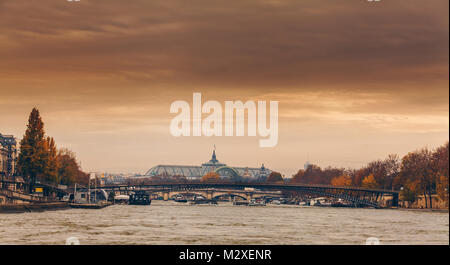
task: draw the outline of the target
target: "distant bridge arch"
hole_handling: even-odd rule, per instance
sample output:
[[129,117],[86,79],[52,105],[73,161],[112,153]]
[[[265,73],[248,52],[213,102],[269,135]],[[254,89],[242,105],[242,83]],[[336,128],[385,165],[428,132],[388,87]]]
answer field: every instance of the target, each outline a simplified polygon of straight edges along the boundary
[[170,192],[169,194],[169,198],[173,198],[179,196],[181,196],[185,198],[190,197],[201,197],[206,198],[206,194],[205,194],[201,192],[194,192],[190,191],[190,192],[177,191],[175,192]]
[[229,197],[233,198],[234,197],[238,197],[244,200],[247,200],[247,197],[243,195],[230,193],[226,193],[222,194],[219,194],[214,196],[212,199],[216,200],[220,198],[221,197]]
[[223,166],[218,168],[213,172],[215,172],[221,176],[235,177],[239,177],[240,176],[237,170],[231,167],[225,166]]

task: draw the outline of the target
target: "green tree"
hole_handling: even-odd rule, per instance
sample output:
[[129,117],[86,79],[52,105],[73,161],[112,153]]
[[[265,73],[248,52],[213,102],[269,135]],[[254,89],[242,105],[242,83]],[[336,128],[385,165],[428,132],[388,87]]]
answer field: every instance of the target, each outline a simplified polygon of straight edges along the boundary
[[44,124],[37,109],[35,107],[30,114],[28,121],[27,129],[22,140],[20,142],[20,153],[19,153],[17,166],[18,170],[29,184],[31,193],[36,182],[36,178],[42,176],[46,173],[48,164],[48,151],[46,147],[46,141],[44,137]]

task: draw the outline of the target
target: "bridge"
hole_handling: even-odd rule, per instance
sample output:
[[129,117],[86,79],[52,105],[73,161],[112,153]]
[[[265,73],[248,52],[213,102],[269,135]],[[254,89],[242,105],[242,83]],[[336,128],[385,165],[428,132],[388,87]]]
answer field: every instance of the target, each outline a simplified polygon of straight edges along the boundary
[[[208,199],[216,199],[221,196],[236,197],[247,200],[263,197],[281,197],[283,192],[292,192],[296,194],[311,197],[325,197],[342,200],[351,204],[361,207],[367,207],[382,208],[388,206],[398,207],[399,194],[398,191],[375,189],[370,189],[358,187],[336,186],[314,184],[282,183],[228,183],[186,182],[177,183],[171,182],[165,183],[134,184],[122,185],[110,185],[98,186],[97,188],[115,192],[122,194],[129,194],[137,190],[147,191],[154,195],[163,197],[163,199],[167,200],[172,197],[178,195],[184,196],[191,195],[201,196]],[[2,180],[0,187],[2,199],[8,199],[40,202],[53,200],[51,198],[20,194],[13,189],[9,189],[8,186],[24,185],[13,181],[6,181]],[[48,191],[62,194],[70,192],[70,190],[59,190],[55,185],[39,184],[45,186]],[[252,188],[256,190],[247,189]]]
[[150,189],[146,188],[142,189],[141,188],[137,189],[132,189],[119,189],[119,193],[128,195],[136,190],[144,190],[148,191],[152,193],[153,198],[157,198],[160,197],[167,201],[171,198],[181,197],[186,199],[191,197],[200,197],[206,199],[212,200],[216,200],[220,198],[225,199],[233,199],[238,198],[238,200],[245,200],[249,201],[253,199],[262,198],[270,198],[279,197],[283,194],[279,191],[266,191],[254,190],[254,191],[234,189],[201,188],[195,189],[173,189],[169,190],[165,189]]
[[[342,200],[358,206],[367,207],[382,208],[386,206],[398,206],[398,192],[390,190],[370,189],[358,187],[337,186],[323,185],[272,183],[215,183],[193,182],[184,182],[182,183],[157,183],[129,185],[107,185],[97,187],[109,191],[117,192],[123,194],[128,194],[133,191],[142,190],[155,194],[162,194],[165,200],[177,194],[196,194],[201,195],[209,199],[213,199],[219,196],[225,195],[236,196],[249,200],[253,198],[274,195],[276,191],[279,197],[281,196],[280,192],[292,192],[313,197],[327,197]],[[253,191],[245,188],[253,188]]]

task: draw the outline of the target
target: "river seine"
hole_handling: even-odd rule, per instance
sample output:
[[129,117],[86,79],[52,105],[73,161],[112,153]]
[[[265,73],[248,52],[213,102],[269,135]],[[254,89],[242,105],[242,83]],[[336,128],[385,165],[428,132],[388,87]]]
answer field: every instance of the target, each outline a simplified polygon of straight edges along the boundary
[[38,213],[0,214],[0,244],[66,244],[66,238],[76,237],[81,244],[365,244],[368,237],[377,237],[381,244],[449,244],[449,212],[429,212],[417,210],[366,209],[305,207],[282,205],[274,205],[262,207],[234,206],[224,203],[217,205],[190,205],[173,202],[153,201],[151,206],[114,205],[99,210],[73,209]]

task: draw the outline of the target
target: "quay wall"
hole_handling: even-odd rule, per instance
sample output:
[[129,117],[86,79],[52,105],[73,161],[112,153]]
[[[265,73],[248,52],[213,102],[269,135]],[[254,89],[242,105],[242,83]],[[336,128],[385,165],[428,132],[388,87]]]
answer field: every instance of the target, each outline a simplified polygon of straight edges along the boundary
[[5,213],[14,213],[35,212],[40,212],[52,210],[61,210],[70,208],[70,205],[67,203],[54,202],[56,203],[44,203],[34,204],[30,203],[18,204],[0,204],[0,214]]

